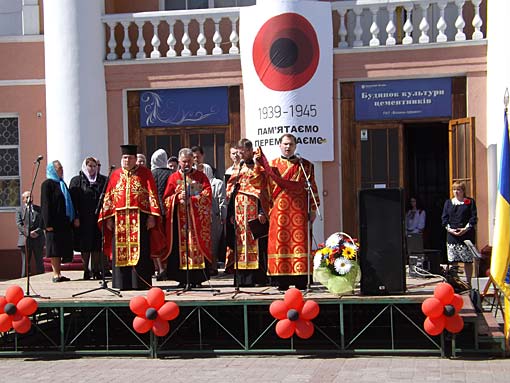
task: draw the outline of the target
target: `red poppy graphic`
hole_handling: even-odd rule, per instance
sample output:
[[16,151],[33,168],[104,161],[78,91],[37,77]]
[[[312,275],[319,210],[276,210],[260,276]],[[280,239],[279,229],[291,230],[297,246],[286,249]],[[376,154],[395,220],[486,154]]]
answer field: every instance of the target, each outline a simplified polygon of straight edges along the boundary
[[461,296],[454,293],[453,287],[447,283],[439,283],[435,289],[434,293],[434,297],[428,298],[422,303],[422,311],[427,317],[424,322],[424,328],[427,333],[434,336],[439,335],[445,329],[452,333],[458,333],[463,329],[464,325],[462,317],[460,317],[459,313],[463,305],[463,300]]
[[147,298],[140,296],[136,296],[130,300],[130,310],[137,315],[133,321],[133,327],[136,332],[141,333],[146,333],[152,329],[153,333],[157,336],[164,336],[169,332],[170,328],[168,321],[175,319],[179,314],[179,307],[173,302],[165,302],[164,292],[159,288],[151,288],[147,294]]
[[271,18],[260,28],[254,40],[252,53],[254,66],[258,76],[264,85],[270,89],[278,91],[288,91],[298,89],[312,79],[318,67],[320,52],[317,35],[311,23],[304,17],[295,13],[284,13]]
[[314,326],[311,320],[315,318],[319,313],[319,306],[315,301],[311,300],[304,301],[301,291],[295,288],[291,288],[285,292],[284,300],[273,301],[270,306],[270,313],[274,318],[279,320],[276,325],[276,332],[279,337],[285,339],[289,338],[295,334],[302,339],[308,339],[314,334]]
[[471,200],[467,198],[466,197],[463,201],[464,204],[467,205],[471,204]]
[[6,291],[5,296],[0,296],[0,332],[7,332],[12,328],[17,332],[21,334],[27,333],[31,327],[31,322],[28,316],[33,314],[36,312],[38,305],[34,299],[30,297],[25,297],[21,287],[17,285],[12,285]]

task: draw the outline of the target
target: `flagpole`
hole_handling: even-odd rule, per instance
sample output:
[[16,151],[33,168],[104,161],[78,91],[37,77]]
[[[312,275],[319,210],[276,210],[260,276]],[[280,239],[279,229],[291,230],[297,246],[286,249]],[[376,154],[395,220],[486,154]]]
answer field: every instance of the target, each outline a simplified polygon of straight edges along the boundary
[[[508,355],[510,348],[510,322],[509,324],[510,317],[510,301],[507,294],[503,294],[504,298],[504,304],[503,315],[504,325],[505,343],[505,347],[506,355]],[[507,118],[509,99],[510,98],[508,88],[508,86],[505,90],[503,101],[504,105],[505,129],[508,129],[507,122]],[[506,133],[504,136],[507,137]],[[500,168],[500,173],[502,171]]]

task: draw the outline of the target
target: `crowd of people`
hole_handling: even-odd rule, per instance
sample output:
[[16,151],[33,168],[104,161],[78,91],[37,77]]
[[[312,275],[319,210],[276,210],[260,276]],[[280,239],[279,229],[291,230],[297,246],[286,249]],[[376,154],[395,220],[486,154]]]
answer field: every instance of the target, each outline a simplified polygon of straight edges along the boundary
[[[311,196],[306,185],[310,185],[318,202],[313,166],[309,161],[295,155],[297,137],[286,133],[280,139],[281,157],[269,162],[260,148],[255,151],[249,139],[242,139],[230,148],[231,167],[226,170],[224,179],[215,178],[215,169],[205,161],[201,146],[180,149],[177,157],[169,157],[163,148],[153,152],[149,165],[146,156],[138,152],[136,145],[121,145],[121,167],[111,171],[107,176],[100,173],[100,161],[90,156],[84,159],[81,170],[67,185],[63,179],[63,167],[59,160],[49,163],[46,170],[46,179],[41,186],[41,208],[26,201],[30,197],[28,192],[23,194],[24,203],[17,215],[20,237],[19,246],[25,259],[25,239],[29,237],[31,253],[42,260],[42,248],[46,244],[46,256],[51,259],[54,283],[69,281],[61,272],[61,264],[73,260],[74,251],[81,254],[83,265],[83,279],[99,279],[112,275],[113,287],[122,290],[149,289],[152,285],[152,278],[177,281],[179,287],[200,287],[203,282],[218,274],[219,261],[225,264],[225,272],[233,274],[235,286],[264,286],[271,283],[285,290],[291,285],[305,290],[308,273],[308,239],[317,206],[306,200]],[[23,225],[27,205],[30,207],[30,233],[27,237]],[[37,262],[37,272],[43,263]]]
[[[113,276],[113,287],[123,290],[151,288],[151,279],[176,281],[179,287],[199,287],[205,281],[218,274],[218,262],[224,263],[226,273],[234,274],[234,285],[242,287],[273,285],[284,291],[292,285],[305,290],[309,281],[309,237],[319,200],[312,162],[295,155],[297,138],[291,134],[285,134],[279,138],[280,156],[269,162],[260,147],[255,150],[250,140],[244,138],[230,148],[231,166],[226,170],[224,179],[218,179],[212,166],[206,163],[202,147],[182,148],[176,157],[168,157],[165,149],[158,149],[152,154],[149,168],[145,156],[137,151],[137,145],[121,145],[121,167],[107,175],[100,174],[100,160],[90,156],[84,159],[79,174],[72,178],[68,187],[63,179],[63,167],[59,160],[48,163],[46,170],[46,179],[41,186],[41,207],[32,203],[29,191],[22,194],[23,203],[16,214],[22,260],[22,277],[30,270],[30,259],[35,256],[37,273],[44,272],[42,257],[44,245],[53,270],[52,281],[56,283],[70,280],[61,271],[61,264],[72,261],[75,251],[81,254],[83,265],[83,280]],[[463,241],[467,239],[474,241],[474,229],[477,221],[476,202],[465,195],[465,183],[455,182],[452,188],[454,196],[445,202],[441,222],[447,233],[447,251],[449,264],[464,263],[467,282],[472,276],[472,254]],[[407,234],[422,234],[425,226],[425,212],[413,196],[406,214]]]

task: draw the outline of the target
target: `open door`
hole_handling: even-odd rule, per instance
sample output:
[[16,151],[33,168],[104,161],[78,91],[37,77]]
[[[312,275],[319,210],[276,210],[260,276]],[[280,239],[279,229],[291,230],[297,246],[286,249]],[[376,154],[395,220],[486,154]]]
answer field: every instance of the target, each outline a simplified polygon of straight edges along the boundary
[[466,195],[475,198],[475,121],[473,117],[451,120],[449,121],[449,175],[450,185],[456,181],[463,181],[466,186]]

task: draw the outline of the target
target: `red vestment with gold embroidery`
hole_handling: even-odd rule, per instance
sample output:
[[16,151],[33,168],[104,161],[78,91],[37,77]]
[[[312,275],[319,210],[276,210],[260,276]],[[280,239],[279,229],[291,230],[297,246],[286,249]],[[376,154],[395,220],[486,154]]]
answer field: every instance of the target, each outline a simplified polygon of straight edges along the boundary
[[[111,175],[105,193],[102,209],[97,220],[100,226],[109,218],[113,217],[115,221],[115,232],[116,266],[120,267],[137,265],[140,255],[140,231],[147,229],[140,227],[140,213],[156,216],[156,227],[150,230],[151,255],[156,256],[161,255],[165,246],[165,242],[161,224],[161,211],[159,206],[157,190],[154,179],[150,170],[144,167],[138,167],[133,170],[117,169]],[[111,259],[112,251],[112,233],[105,224],[104,231],[104,251]]]
[[[239,269],[244,270],[252,270],[259,269],[259,253],[260,253],[258,240],[254,239],[248,226],[248,222],[253,219],[258,219],[259,208],[258,204],[260,200],[260,206],[266,215],[269,208],[269,201],[267,189],[267,182],[264,170],[260,165],[244,165],[241,170],[238,176],[233,175],[229,178],[226,191],[227,199],[230,199],[235,187],[236,183],[239,182],[239,189],[235,198],[236,242],[238,258],[237,264]],[[235,266],[235,260],[231,259],[234,255],[230,251],[227,256],[226,264]]]
[[[179,267],[182,271],[187,269],[186,262],[187,257],[186,250],[186,236],[187,234],[189,258],[188,259],[189,269],[201,269],[205,268],[205,259],[212,263],[211,246],[211,228],[212,194],[210,183],[206,175],[200,171],[194,170],[186,176],[186,183],[188,190],[188,212],[189,230],[186,230],[186,204],[180,199],[180,195],[184,187],[184,179],[181,171],[175,172],[169,177],[163,197],[163,202],[167,210],[166,221],[166,231],[168,254],[169,255],[172,249],[173,241],[177,240],[179,245]],[[178,231],[178,238],[174,238],[174,225],[177,225]],[[174,209],[177,208],[177,222],[174,217]]]
[[[280,176],[285,182],[278,184],[268,176],[272,205],[270,212],[270,220],[268,246],[268,275],[277,276],[287,276],[308,275],[308,238],[307,234],[308,226],[308,215],[307,211],[308,205],[308,194],[305,188],[305,177],[298,160],[290,160],[282,158],[276,158],[269,163],[275,174]],[[313,192],[319,204],[317,188],[314,177],[313,164],[302,158],[302,163],[307,175],[309,175]],[[292,188],[283,186],[286,181],[289,187],[288,181],[294,183]],[[315,211],[315,206],[311,200],[311,212]]]

